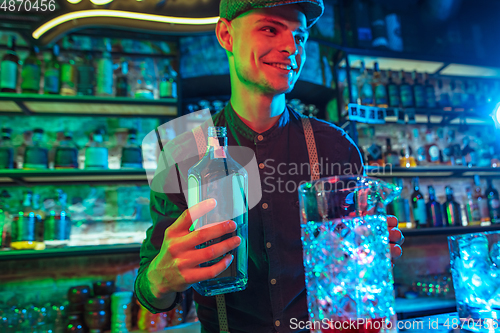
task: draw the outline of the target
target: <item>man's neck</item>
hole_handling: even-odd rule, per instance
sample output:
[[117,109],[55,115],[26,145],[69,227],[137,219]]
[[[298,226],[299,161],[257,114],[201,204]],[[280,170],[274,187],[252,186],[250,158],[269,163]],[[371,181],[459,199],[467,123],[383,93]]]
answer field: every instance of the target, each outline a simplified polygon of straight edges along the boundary
[[271,128],[278,120],[281,115],[284,111],[286,106],[284,94],[270,96],[255,92],[243,91],[234,91],[233,89],[231,97],[231,104],[235,112],[246,125],[257,133],[262,133]]

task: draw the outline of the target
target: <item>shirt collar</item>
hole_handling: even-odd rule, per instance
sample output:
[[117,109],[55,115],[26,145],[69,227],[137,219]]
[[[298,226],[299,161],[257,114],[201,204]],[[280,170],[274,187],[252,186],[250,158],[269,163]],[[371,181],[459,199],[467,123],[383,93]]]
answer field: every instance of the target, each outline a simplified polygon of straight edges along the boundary
[[226,118],[228,121],[229,125],[235,127],[239,133],[247,139],[252,141],[257,142],[257,138],[260,134],[265,138],[271,138],[278,135],[283,131],[284,127],[290,122],[289,109],[287,105],[284,111],[281,115],[277,122],[269,129],[262,133],[258,133],[253,130],[246,125],[235,112],[230,102],[226,106],[224,110]]

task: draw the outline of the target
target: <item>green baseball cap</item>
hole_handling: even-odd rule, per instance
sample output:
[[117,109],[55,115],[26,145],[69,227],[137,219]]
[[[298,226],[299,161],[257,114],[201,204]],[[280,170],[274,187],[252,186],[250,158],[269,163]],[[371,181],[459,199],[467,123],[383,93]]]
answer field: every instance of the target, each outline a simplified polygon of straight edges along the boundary
[[221,0],[220,5],[220,17],[228,20],[232,20],[241,14],[249,10],[259,8],[267,8],[280,6],[294,4],[301,6],[306,18],[308,28],[312,26],[320,17],[323,14],[324,8],[323,0]]

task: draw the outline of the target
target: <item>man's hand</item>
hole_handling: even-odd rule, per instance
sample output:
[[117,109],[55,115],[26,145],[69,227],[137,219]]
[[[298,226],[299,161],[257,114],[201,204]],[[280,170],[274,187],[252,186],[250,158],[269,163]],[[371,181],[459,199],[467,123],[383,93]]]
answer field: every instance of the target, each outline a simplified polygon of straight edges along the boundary
[[240,237],[235,236],[218,243],[202,249],[195,249],[197,245],[223,236],[236,230],[236,223],[232,221],[225,221],[216,225],[191,232],[189,230],[193,222],[214,209],[216,205],[215,199],[208,199],[197,204],[187,210],[165,231],[163,244],[158,255],[153,259],[148,268],[147,275],[152,293],[157,299],[169,293],[186,291],[192,284],[214,278],[224,271],[232,262],[233,256],[228,254],[220,261],[209,267],[199,267],[199,264],[213,260],[236,248],[241,242]]
[[402,253],[402,249],[400,245],[404,244],[404,237],[401,231],[397,228],[398,224],[398,220],[395,216],[391,216],[387,216],[387,220],[389,232],[389,238],[391,254],[392,258],[395,259],[401,257]]

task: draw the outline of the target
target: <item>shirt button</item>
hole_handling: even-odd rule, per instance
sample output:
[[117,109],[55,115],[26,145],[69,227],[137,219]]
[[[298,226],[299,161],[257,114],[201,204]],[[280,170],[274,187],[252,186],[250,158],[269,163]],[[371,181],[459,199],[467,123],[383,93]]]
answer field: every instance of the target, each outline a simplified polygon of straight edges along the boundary
[[260,141],[262,141],[264,139],[262,135],[258,135],[257,139]]
[[267,248],[271,248],[271,242],[267,242],[266,245]]
[[[273,279],[270,281],[272,285],[275,285],[276,283],[276,279]],[[279,325],[278,324],[278,326],[279,326]]]
[[280,321],[278,320],[275,321],[275,326],[280,326]]
[[265,167],[264,163],[260,163],[259,166],[260,169],[264,169]]
[[267,203],[263,203],[262,206],[263,209],[267,209],[268,208],[268,204]]

